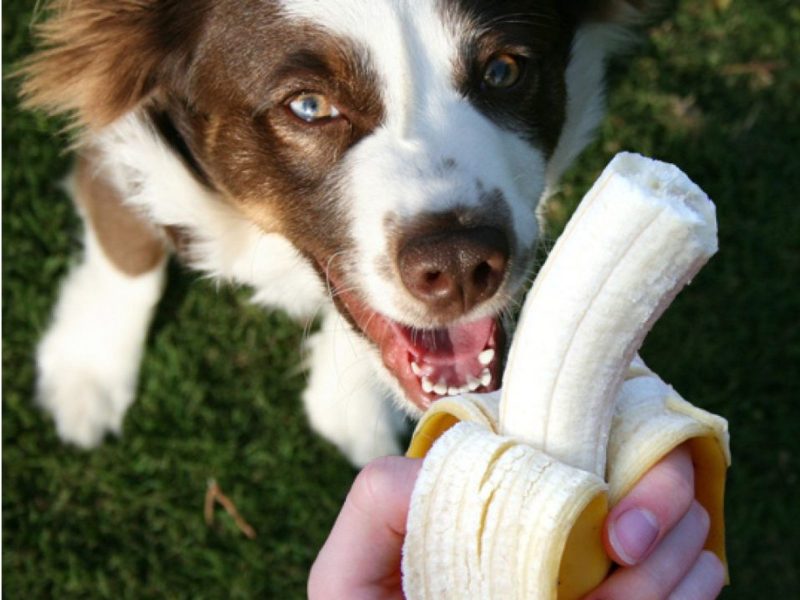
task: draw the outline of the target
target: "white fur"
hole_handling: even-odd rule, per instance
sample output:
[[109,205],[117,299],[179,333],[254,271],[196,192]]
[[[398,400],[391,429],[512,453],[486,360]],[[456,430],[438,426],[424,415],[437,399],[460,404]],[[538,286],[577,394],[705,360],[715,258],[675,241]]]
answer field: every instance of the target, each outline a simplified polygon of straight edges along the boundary
[[38,401],[54,415],[58,433],[64,440],[85,448],[95,446],[107,432],[119,433],[125,412],[134,399],[141,356],[148,327],[163,286],[164,264],[139,277],[130,277],[118,271],[106,258],[91,229],[87,228],[85,235],[85,249],[82,262],[73,269],[64,283],[50,328],[38,347],[37,358],[39,374],[37,383]]
[[624,27],[611,24],[593,24],[583,26],[576,32],[571,54],[571,59],[565,74],[567,90],[567,114],[560,138],[555,151],[548,164],[546,175],[548,189],[552,190],[564,172],[590,140],[605,111],[605,65],[609,56],[630,40],[630,33]]

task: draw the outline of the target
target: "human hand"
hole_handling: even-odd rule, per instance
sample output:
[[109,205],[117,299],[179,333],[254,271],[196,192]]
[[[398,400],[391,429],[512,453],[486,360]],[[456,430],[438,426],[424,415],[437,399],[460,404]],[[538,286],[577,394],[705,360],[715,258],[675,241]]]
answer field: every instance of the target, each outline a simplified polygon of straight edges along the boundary
[[308,582],[308,596],[310,600],[338,598],[357,600],[402,599],[401,556],[409,504],[415,482],[423,460],[398,457],[385,457],[369,463],[357,476],[330,534],[311,569]]
[[[694,470],[688,449],[682,446],[671,453],[645,475],[634,488],[609,514],[604,534],[608,553],[621,566],[585,600],[647,600],[665,598],[677,600],[711,600],[717,597],[724,581],[723,567],[715,555],[702,550],[708,531],[708,516],[694,499]],[[409,501],[422,461],[395,457],[389,457],[372,462],[357,477],[329,537],[312,567],[308,584],[309,599],[344,597],[356,599],[402,598],[400,563]]]
[[653,600],[665,598],[672,600],[711,600],[717,597],[724,583],[724,567],[715,554],[702,550],[710,527],[707,512],[694,499],[694,470],[689,449],[684,445],[673,451],[647,473],[628,495],[613,508],[607,519],[604,534],[606,549],[613,560],[621,566],[584,600]]

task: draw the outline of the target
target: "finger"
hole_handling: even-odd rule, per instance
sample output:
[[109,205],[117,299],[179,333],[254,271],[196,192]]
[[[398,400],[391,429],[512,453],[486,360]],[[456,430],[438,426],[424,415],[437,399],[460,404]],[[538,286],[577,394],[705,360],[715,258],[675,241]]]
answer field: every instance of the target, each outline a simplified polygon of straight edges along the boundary
[[682,582],[675,588],[668,600],[712,600],[718,597],[724,584],[725,578],[724,566],[715,554],[709,551],[703,551],[698,559]]
[[309,598],[345,597],[349,598],[376,597],[376,590],[395,586],[399,589],[400,558],[410,498],[422,461],[400,457],[386,457],[372,462],[359,473],[351,489],[335,523],[310,572],[308,586]]
[[694,469],[689,449],[684,445],[674,450],[643,476],[637,484],[612,510],[607,519],[604,534],[607,551],[614,561],[625,566],[632,566],[644,560],[686,513],[694,498]]
[[699,503],[693,502],[686,514],[667,535],[648,558],[638,565],[617,570],[596,590],[586,598],[595,600],[606,599],[623,600],[660,599],[667,598],[692,568],[701,552],[707,536],[710,522],[708,515]]

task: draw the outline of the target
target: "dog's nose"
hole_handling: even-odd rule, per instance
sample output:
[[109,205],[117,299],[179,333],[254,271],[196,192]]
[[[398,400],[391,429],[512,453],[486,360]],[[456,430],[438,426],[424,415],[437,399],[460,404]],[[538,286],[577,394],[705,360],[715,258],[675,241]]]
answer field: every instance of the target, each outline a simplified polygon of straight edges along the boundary
[[410,238],[401,246],[398,257],[398,267],[403,284],[412,295],[426,304],[441,317],[454,318],[466,313],[476,305],[492,297],[504,280],[509,257],[509,243],[505,232],[493,227],[481,226],[472,228],[456,229],[418,235]]

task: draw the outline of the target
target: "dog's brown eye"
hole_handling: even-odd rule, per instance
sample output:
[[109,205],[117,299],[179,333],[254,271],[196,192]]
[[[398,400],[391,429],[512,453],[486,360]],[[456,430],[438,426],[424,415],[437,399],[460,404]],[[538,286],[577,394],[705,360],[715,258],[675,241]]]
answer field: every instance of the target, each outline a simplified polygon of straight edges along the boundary
[[509,54],[499,54],[492,58],[488,63],[484,71],[483,82],[487,87],[495,89],[506,89],[511,87],[519,81],[522,71],[520,60],[516,57]]
[[296,96],[288,103],[288,107],[294,115],[306,122],[310,123],[328,119],[333,119],[340,116],[340,112],[329,100],[325,95],[316,93],[308,93],[304,92]]

